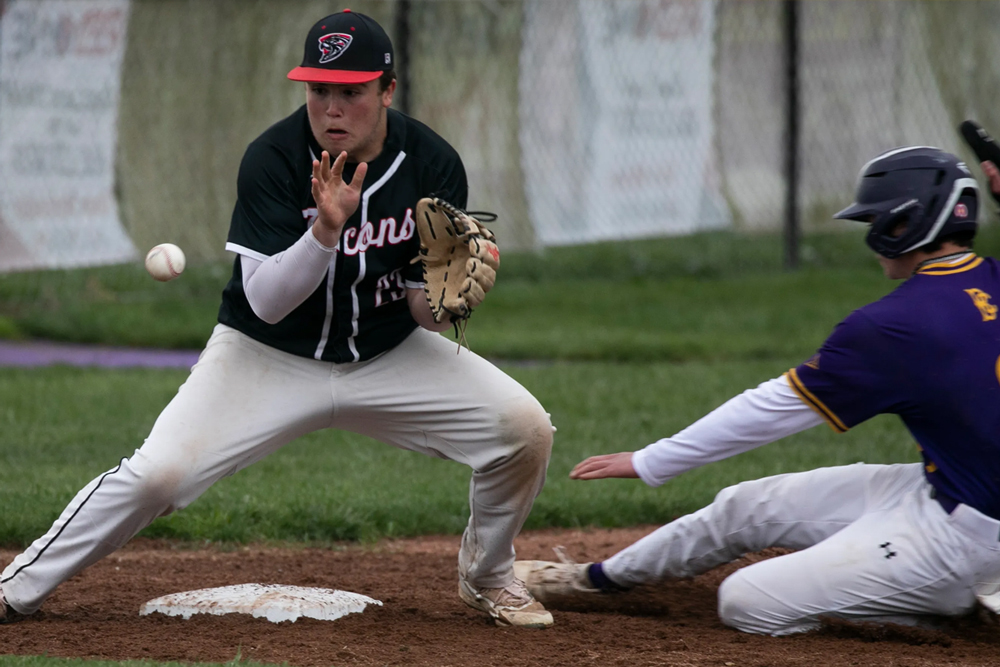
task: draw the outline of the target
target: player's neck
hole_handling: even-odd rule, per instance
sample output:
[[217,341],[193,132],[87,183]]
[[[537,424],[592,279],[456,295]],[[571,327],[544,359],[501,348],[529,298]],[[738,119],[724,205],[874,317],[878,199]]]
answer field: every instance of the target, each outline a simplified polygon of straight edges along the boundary
[[912,276],[923,266],[934,261],[939,261],[944,258],[953,256],[957,257],[967,253],[972,252],[971,248],[960,246],[950,242],[944,242],[942,247],[934,251],[928,252],[920,250],[915,250],[895,258],[887,258],[882,256],[878,258],[886,277],[895,280],[905,280]]
[[955,244],[951,242],[945,242],[940,249],[929,253],[918,250],[914,251],[914,261],[912,274],[917,272],[920,268],[930,263],[941,260],[946,259],[956,258],[968,253],[973,252],[971,248]]

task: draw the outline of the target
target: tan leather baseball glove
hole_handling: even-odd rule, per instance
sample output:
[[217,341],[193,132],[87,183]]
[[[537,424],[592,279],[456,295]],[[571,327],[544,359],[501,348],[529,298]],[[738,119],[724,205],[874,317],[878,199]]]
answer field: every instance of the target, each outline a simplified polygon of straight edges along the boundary
[[423,268],[426,295],[436,322],[463,323],[483,301],[486,293],[494,286],[500,257],[494,234],[475,217],[438,198],[423,198],[416,205],[416,223],[421,245],[420,254],[414,261],[420,261]]

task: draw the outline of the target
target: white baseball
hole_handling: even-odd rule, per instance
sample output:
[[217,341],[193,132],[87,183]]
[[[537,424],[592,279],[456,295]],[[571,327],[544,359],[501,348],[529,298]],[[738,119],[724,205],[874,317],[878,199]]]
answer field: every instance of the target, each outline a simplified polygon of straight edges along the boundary
[[170,243],[163,243],[152,248],[147,254],[145,260],[145,266],[150,275],[158,281],[170,281],[179,276],[185,268],[186,260],[184,253],[178,246]]

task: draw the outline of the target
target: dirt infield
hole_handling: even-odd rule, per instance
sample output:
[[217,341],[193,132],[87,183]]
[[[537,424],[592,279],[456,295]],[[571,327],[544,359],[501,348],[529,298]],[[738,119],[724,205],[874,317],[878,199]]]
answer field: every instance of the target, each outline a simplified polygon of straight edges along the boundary
[[[18,624],[0,626],[0,654],[181,661],[227,662],[235,658],[293,665],[406,665],[410,666],[489,665],[554,667],[584,665],[761,666],[794,665],[865,666],[994,665],[1000,662],[1000,625],[984,613],[944,622],[940,631],[841,624],[786,639],[745,635],[723,627],[714,613],[717,584],[732,570],[769,554],[758,554],[690,581],[673,581],[620,596],[601,598],[600,608],[587,610],[567,604],[554,607],[557,626],[543,631],[493,627],[483,615],[464,606],[456,596],[458,537],[433,537],[331,549],[252,547],[229,550],[212,547],[197,549],[139,540],[64,584],[35,616]],[[177,617],[137,615],[140,604],[157,596],[188,590],[250,582],[336,588],[372,596],[385,604],[332,622],[307,619],[277,624],[243,615]],[[562,530],[525,533],[517,540],[518,557],[552,559],[552,546],[563,545],[571,556],[606,557],[649,531],[649,527],[619,530]],[[14,553],[0,550],[0,562],[7,563]]]

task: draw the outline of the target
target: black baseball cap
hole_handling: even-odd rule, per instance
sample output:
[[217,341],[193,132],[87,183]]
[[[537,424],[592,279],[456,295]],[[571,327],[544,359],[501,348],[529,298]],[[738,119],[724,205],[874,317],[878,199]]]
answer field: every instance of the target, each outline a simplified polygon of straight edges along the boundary
[[325,17],[316,23],[309,32],[306,40],[302,64],[289,72],[287,76],[290,80],[320,83],[344,84],[365,83],[377,78],[394,67],[394,56],[391,41],[381,26],[368,16],[346,9],[342,12]]

